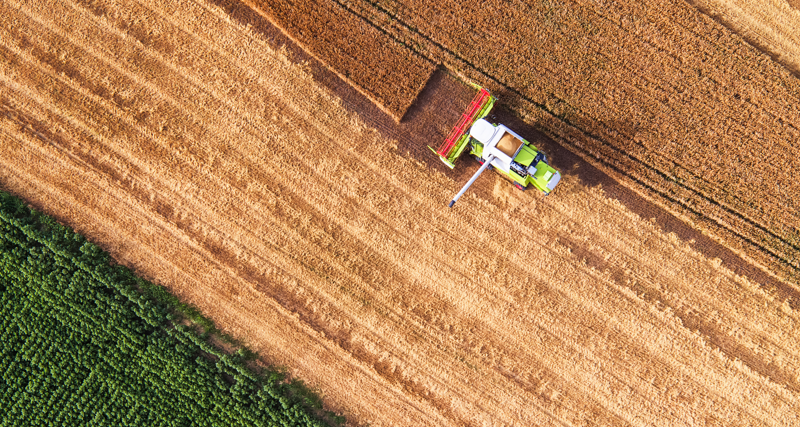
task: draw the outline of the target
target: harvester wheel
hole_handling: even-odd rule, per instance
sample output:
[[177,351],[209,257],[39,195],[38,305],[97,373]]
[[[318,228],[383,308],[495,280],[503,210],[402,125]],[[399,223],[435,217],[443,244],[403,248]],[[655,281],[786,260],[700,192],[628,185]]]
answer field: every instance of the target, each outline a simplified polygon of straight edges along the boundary
[[520,190],[522,191],[526,191],[527,189],[527,187],[521,185],[521,184],[514,182],[514,186]]

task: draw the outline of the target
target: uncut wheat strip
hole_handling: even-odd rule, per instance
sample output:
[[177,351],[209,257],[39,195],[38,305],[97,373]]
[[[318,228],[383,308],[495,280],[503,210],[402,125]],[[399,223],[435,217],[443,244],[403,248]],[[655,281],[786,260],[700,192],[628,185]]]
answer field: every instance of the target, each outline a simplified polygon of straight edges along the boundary
[[[96,190],[88,190],[84,189],[84,190],[60,192],[58,195],[54,196],[56,199],[63,198],[65,194],[105,194],[105,192]],[[79,175],[74,179],[66,180],[65,183],[84,183],[89,186],[89,183],[100,182],[100,179],[92,179]],[[67,173],[62,169],[57,171],[55,176],[48,180],[42,180],[46,182],[60,182],[58,177],[69,176],[73,174]],[[146,212],[142,215],[137,215],[138,218],[132,222],[139,224],[148,223],[148,216]],[[45,167],[49,168],[53,163],[51,159],[47,157],[47,160],[42,163],[48,165],[40,169],[40,173]],[[27,165],[36,156],[23,156],[23,160]],[[168,235],[171,233],[165,232],[160,232],[152,234],[155,236]],[[181,270],[177,264],[173,264],[171,268],[172,270],[177,271]],[[115,206],[120,206],[121,199],[116,199],[116,202],[109,204]],[[29,174],[36,179],[41,179],[39,174],[35,173]],[[174,247],[173,242],[167,239],[167,247]],[[284,311],[283,316],[287,318],[292,318],[291,313],[287,313]],[[90,206],[87,211],[96,210],[97,206]],[[137,229],[134,227],[122,227],[122,230],[129,229]],[[204,276],[210,278],[214,273],[210,273]],[[277,309],[282,309],[282,307],[276,305]],[[14,157],[9,155],[8,159],[12,159]],[[209,294],[213,294],[214,292],[210,290]],[[8,169],[13,171],[13,166]],[[79,205],[81,203],[76,202],[75,205]],[[121,205],[125,205],[124,201]],[[134,200],[134,206],[136,203]],[[202,266],[205,263],[201,263]]]
[[662,18],[663,20],[663,16],[662,14]]
[[778,55],[780,62],[785,63],[795,70],[800,69],[800,37],[797,36],[799,27],[795,24],[800,18],[800,13],[781,1],[771,1],[754,3],[749,1],[727,1],[698,0],[690,2],[715,19],[720,20],[723,24],[731,26],[733,30],[744,35],[744,38],[753,38],[773,55]]
[[[686,54],[685,48],[699,50],[703,45],[707,45],[713,52],[721,48],[727,51],[728,56],[733,55],[738,57],[743,47],[750,58],[762,57],[761,53],[749,46],[736,42],[736,37],[709,37],[716,32],[710,31],[716,25],[713,21],[706,19],[692,19],[693,26],[687,26],[683,18],[688,10],[673,7],[677,13],[666,13],[662,10],[655,10],[651,8],[637,9],[643,12],[649,21],[659,26],[662,31],[669,31],[670,28],[674,28],[676,24],[690,32],[694,38],[694,42],[686,43],[686,34],[682,32],[680,37],[672,37],[673,40],[680,40],[684,42],[679,50],[675,45],[666,49],[675,59],[681,58],[682,62],[690,61],[698,67],[700,58],[719,58],[727,60],[727,57],[718,55],[708,55]],[[763,84],[774,86],[776,82],[759,73],[752,77]],[[615,15],[614,21],[618,23],[625,17],[629,16],[634,12],[630,9]],[[614,9],[603,9],[606,13],[599,12],[596,5],[589,5],[601,17],[608,17]],[[795,117],[800,111],[794,103],[775,104],[785,109],[794,106]],[[785,71],[773,66],[772,69],[785,76]],[[616,7],[624,7],[630,3],[615,3]],[[696,15],[696,12],[688,12],[690,16]],[[731,39],[736,44],[730,44]],[[725,69],[720,67],[713,67],[717,69]],[[698,24],[701,28],[694,28]],[[704,51],[710,51],[707,47]],[[774,94],[774,90],[768,91]],[[732,49],[736,49],[735,53]]]
[[[297,45],[303,47],[307,54],[326,66],[344,81],[375,103],[377,107],[399,122],[417,98],[436,69],[436,65],[404,44],[386,34],[339,3],[331,1],[303,4],[255,1],[249,0],[243,2],[266,19]],[[329,21],[328,26],[316,26],[310,23],[321,20]]]

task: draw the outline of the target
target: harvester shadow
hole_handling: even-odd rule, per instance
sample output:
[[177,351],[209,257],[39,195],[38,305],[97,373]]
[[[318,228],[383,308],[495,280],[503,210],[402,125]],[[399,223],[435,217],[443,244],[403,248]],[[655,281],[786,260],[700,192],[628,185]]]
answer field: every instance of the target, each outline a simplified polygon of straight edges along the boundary
[[[357,114],[365,124],[376,129],[386,138],[396,141],[398,153],[422,163],[433,172],[438,172],[450,177],[459,185],[467,182],[479,167],[478,163],[464,156],[453,170],[444,165],[428,147],[437,148],[445,139],[476,93],[474,89],[440,67],[434,72],[425,86],[399,123],[323,64],[305,51],[268,20],[242,3],[234,0],[210,0],[226,11],[232,19],[250,27],[252,31],[262,34],[275,49],[284,48],[292,62],[305,64],[312,74],[315,80],[341,99],[346,109]],[[662,231],[673,233],[710,259],[719,258],[725,266],[737,274],[745,276],[774,290],[780,295],[793,301],[800,301],[798,292],[782,282],[773,278],[729,249],[704,235],[661,207],[656,205],[545,135],[532,125],[525,122],[513,113],[502,108],[503,93],[501,89],[494,93],[500,99],[489,118],[492,122],[504,124],[546,152],[552,165],[564,174],[576,176],[582,184],[591,187],[600,186],[607,197],[617,200],[628,209],[643,218],[653,219]],[[503,178],[496,174],[485,174],[468,190],[483,200],[495,200],[492,193],[496,180]],[[442,207],[447,210],[447,200],[442,200]],[[559,197],[557,190],[549,197]]]
[[[783,297],[795,301],[800,301],[800,294],[794,289],[769,275],[728,248],[713,240],[663,208],[655,204],[589,163],[581,157],[556,142],[512,113],[501,108],[495,108],[491,118],[507,126],[547,153],[550,163],[565,174],[576,176],[582,184],[588,187],[600,187],[606,197],[617,200],[629,210],[642,218],[652,220],[664,232],[674,234],[709,259],[719,258],[725,266],[738,275],[745,276],[756,282],[766,286]],[[619,128],[632,127],[632,123],[626,122]],[[557,197],[557,190],[550,197]]]
[[[719,258],[725,266],[735,273],[760,283],[792,301],[800,301],[800,294],[794,289],[770,276],[726,247],[713,240],[677,217],[602,171],[577,154],[569,150],[511,112],[502,107],[502,93],[498,94],[498,103],[487,118],[491,122],[504,124],[547,153],[550,163],[565,174],[576,176],[581,184],[588,187],[600,187],[606,197],[617,200],[629,210],[642,218],[652,220],[664,232],[674,234],[709,259]],[[444,71],[439,71],[434,76],[406,115],[407,120],[399,124],[397,133],[392,136],[397,138],[404,153],[451,177],[459,184],[465,183],[480,166],[465,155],[459,160],[455,169],[451,171],[439,161],[437,156],[427,148],[426,144],[436,147],[447,135],[475,94],[475,90]],[[495,199],[492,190],[499,175],[489,173],[487,177],[483,176],[468,190],[480,198],[491,201]],[[627,136],[632,138],[636,131],[636,125],[629,121],[622,121],[617,128],[629,130]],[[548,197],[559,197],[557,189]],[[529,190],[530,197],[541,196]],[[437,127],[429,127],[430,123],[436,123]],[[437,145],[431,144],[432,137]]]

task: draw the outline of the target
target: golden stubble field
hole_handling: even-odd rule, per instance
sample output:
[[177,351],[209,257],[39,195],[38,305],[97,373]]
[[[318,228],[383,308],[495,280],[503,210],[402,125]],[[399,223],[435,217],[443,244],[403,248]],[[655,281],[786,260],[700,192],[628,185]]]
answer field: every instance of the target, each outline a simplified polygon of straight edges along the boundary
[[[767,285],[740,276],[607,195],[601,186],[587,186],[570,172],[550,198],[519,192],[495,175],[486,174],[452,211],[445,204],[462,183],[403,149],[407,141],[388,138],[366,123],[314,79],[309,70],[216,7],[201,1],[85,1],[42,3],[13,0],[0,4],[0,185],[76,229],[112,253],[115,258],[197,306],[227,332],[244,340],[269,363],[284,365],[296,376],[321,391],[329,408],[344,412],[354,425],[720,425],[790,426],[800,424],[800,314],[790,301]],[[440,113],[457,115],[461,104]],[[474,170],[477,165],[465,160],[460,167]]]

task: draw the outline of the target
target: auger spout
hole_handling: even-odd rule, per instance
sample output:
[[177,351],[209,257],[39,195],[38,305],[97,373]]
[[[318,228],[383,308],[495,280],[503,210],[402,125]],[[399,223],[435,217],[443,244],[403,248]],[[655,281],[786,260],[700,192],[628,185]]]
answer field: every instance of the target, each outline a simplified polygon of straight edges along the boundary
[[455,203],[467,190],[476,180],[490,165],[492,161],[495,157],[490,155],[472,177],[462,188],[459,192],[451,201],[448,207],[452,208]]

